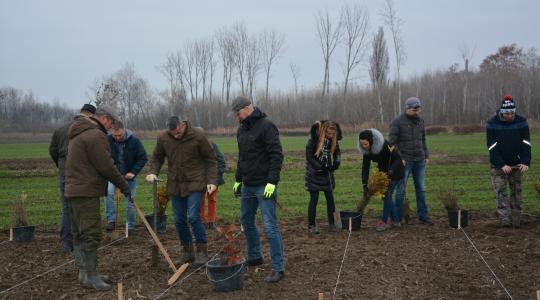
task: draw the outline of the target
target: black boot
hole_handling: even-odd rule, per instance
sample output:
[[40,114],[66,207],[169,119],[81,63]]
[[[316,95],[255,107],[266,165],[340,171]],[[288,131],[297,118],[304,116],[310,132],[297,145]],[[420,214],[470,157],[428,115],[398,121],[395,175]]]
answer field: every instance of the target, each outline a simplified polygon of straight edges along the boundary
[[264,281],[268,283],[276,283],[280,281],[284,276],[284,272],[282,271],[272,271],[271,274],[266,277],[265,277]]
[[197,244],[197,251],[195,260],[193,264],[196,268],[197,267],[204,265],[209,260],[207,250],[207,244]]
[[103,281],[102,277],[97,271],[97,252],[96,248],[91,250],[85,250],[81,251],[83,260],[85,262],[86,270],[86,277],[83,282],[83,286],[84,285],[90,288],[94,288],[94,289],[103,291],[112,289],[110,285]]
[[183,248],[183,254],[179,262],[179,264],[189,263],[193,262],[195,258],[194,256],[193,245],[191,244],[189,245],[184,245]]

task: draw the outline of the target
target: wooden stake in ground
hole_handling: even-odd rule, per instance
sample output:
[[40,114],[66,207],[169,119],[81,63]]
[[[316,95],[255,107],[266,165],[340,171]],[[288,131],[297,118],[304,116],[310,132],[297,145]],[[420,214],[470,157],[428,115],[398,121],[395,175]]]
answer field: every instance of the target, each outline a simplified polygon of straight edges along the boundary
[[13,230],[12,226],[9,230],[9,240],[12,241],[13,241]]
[[461,229],[461,211],[459,208],[458,213],[458,229]]
[[538,291],[537,292],[537,300],[540,300],[540,290]]
[[190,263],[185,263],[173,274],[174,275],[169,278],[168,283],[169,286],[175,283],[185,270],[188,268],[189,264]]
[[123,291],[123,286],[122,282],[119,282],[117,286],[118,286],[118,290],[117,294],[118,296],[118,300],[124,300]]
[[167,252],[161,243],[158,237],[150,225],[147,221],[143,213],[138,206],[134,200],[133,205],[135,207],[136,211],[140,218],[142,220],[157,246],[173,271],[174,272],[178,271],[174,264]]
[[317,299],[322,300],[324,300],[324,293],[320,292],[322,293],[319,293],[319,297],[318,295],[319,298]]
[[338,211],[334,211],[333,215],[334,217],[334,225],[335,225],[337,230],[342,230],[342,225],[341,221],[340,212]]
[[352,217],[349,217],[349,232],[352,232]]
[[128,224],[126,221],[125,228],[125,236],[127,239],[129,235]]

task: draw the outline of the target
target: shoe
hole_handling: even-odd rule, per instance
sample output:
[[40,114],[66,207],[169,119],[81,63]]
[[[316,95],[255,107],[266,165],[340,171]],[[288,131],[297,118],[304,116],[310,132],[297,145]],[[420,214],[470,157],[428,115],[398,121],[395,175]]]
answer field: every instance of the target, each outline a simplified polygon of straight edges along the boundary
[[512,227],[512,225],[510,221],[511,220],[505,219],[500,219],[498,224],[497,225],[498,228],[507,228]]
[[113,232],[111,231],[115,230],[116,224],[114,221],[112,222],[108,222],[106,226],[106,231],[109,232]]
[[314,225],[309,225],[308,228],[308,232],[311,234],[319,234],[319,232],[318,228]]
[[195,258],[194,256],[193,245],[191,244],[189,245],[184,245],[183,248],[183,254],[179,262],[180,265],[186,263],[190,262],[189,263],[193,262]]
[[207,229],[212,230],[216,228],[216,227],[214,222],[210,222],[206,224]]
[[271,274],[266,277],[265,277],[264,281],[267,283],[276,283],[280,281],[284,276],[284,272],[282,271],[272,271]]
[[425,217],[427,218],[420,218],[419,221],[421,224],[426,225],[434,225],[434,223],[428,218],[430,217]]
[[393,228],[401,228],[402,224],[401,226],[401,222],[392,222],[391,225]]
[[336,228],[335,224],[330,224],[328,230],[330,232],[337,232],[337,228]]
[[74,252],[72,251],[74,250],[73,243],[66,242],[62,242],[61,244],[64,251],[68,253]]
[[264,261],[262,257],[258,257],[260,258],[249,259],[246,261],[246,265],[251,266],[256,266],[261,265],[265,262]]
[[376,225],[375,230],[378,232],[382,232],[386,230],[387,228],[387,224],[385,222],[381,221],[379,221]]
[[204,266],[209,259],[207,251],[207,244],[199,243],[201,244],[197,244],[197,249],[194,262],[193,261],[193,265],[196,267]]

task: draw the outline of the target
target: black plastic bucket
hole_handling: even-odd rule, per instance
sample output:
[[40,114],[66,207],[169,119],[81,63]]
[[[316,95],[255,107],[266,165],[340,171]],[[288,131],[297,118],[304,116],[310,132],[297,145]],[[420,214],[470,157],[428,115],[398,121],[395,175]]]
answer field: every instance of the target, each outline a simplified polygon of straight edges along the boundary
[[[448,211],[449,226],[453,228],[458,228],[458,212],[457,210]],[[468,210],[461,210],[461,227],[466,227],[468,224]]]
[[[157,233],[163,233],[166,231],[167,219],[167,215],[165,214],[161,215],[157,215]],[[145,218],[153,230],[154,228],[154,215],[152,214],[148,214],[144,216],[146,217]]]
[[208,279],[212,282],[215,291],[220,292],[227,292],[236,290],[243,289],[244,279],[244,263],[236,264],[230,266],[226,265],[222,265],[220,259],[214,259],[206,263],[206,271]]
[[358,212],[348,211],[340,211],[340,216],[343,230],[348,230],[349,226],[349,219],[352,218],[351,226],[352,231],[356,231],[360,229],[361,226],[362,214]]
[[25,226],[21,227],[14,227],[13,230],[13,238],[16,242],[20,242],[23,243],[32,241],[34,238],[35,226]]

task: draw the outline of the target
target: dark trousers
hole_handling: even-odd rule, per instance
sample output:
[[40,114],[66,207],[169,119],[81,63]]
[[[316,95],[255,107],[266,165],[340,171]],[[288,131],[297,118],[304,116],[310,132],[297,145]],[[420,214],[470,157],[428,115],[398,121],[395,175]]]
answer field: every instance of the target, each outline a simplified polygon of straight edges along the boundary
[[72,251],[73,247],[73,240],[71,230],[71,224],[70,211],[69,207],[68,202],[64,194],[65,190],[65,178],[63,165],[59,170],[58,184],[59,184],[60,197],[62,206],[62,213],[60,229],[60,239],[62,247],[67,251]]
[[87,251],[95,251],[100,243],[101,239],[100,198],[75,197],[73,198],[68,198],[68,202],[70,207],[71,217],[71,224],[74,247],[80,247],[80,249]]
[[[319,191],[310,191],[310,201],[308,209],[308,219],[309,225],[315,225],[316,211],[319,195]],[[324,191],[325,196],[327,204],[327,212],[328,220],[329,224],[334,224],[333,214],[335,210],[335,204],[333,195],[333,191]]]

